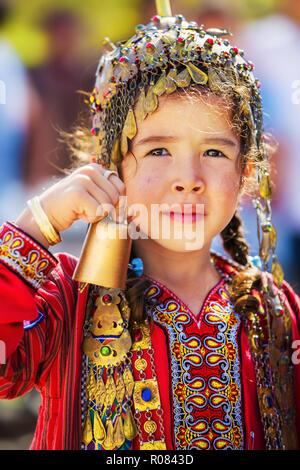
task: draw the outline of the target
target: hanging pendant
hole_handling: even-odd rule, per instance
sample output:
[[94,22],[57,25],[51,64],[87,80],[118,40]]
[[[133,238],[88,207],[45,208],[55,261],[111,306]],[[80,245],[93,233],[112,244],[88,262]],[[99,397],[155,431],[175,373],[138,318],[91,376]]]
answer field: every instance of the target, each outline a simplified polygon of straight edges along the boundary
[[262,198],[269,199],[271,198],[272,194],[272,187],[270,177],[268,173],[264,173],[261,177],[261,179],[259,187],[259,192]]
[[134,111],[137,118],[141,120],[143,120],[146,118],[147,114],[147,113],[145,110],[145,92],[143,88],[140,92],[140,95],[136,104],[135,109]]
[[116,388],[114,380],[112,376],[113,375],[109,375],[106,382],[106,403],[105,401],[106,406],[111,408],[114,402],[116,395]]
[[127,367],[124,372],[123,375],[123,379],[125,386],[126,391],[128,396],[131,397],[133,393],[134,385],[134,379],[131,371],[129,367]]
[[95,395],[96,403],[98,407],[98,409],[102,409],[105,400],[106,394],[106,388],[105,386],[102,378],[101,375],[98,375],[97,382],[96,394]]
[[272,224],[270,228],[270,244],[272,249],[274,249],[276,248],[277,240],[277,232],[273,224]]
[[106,433],[105,428],[102,421],[101,417],[98,411],[97,410],[94,414],[94,437],[97,443],[102,444],[106,437]]
[[116,397],[117,401],[121,406],[122,404],[125,393],[125,385],[123,380],[122,375],[118,374],[116,381]]
[[165,93],[165,92],[167,88],[167,80],[165,72],[163,72],[162,76],[161,76],[153,87],[153,93],[158,96],[160,96]]
[[123,131],[121,137],[121,142],[120,146],[121,154],[122,154],[124,158],[125,156],[128,152],[128,140],[126,135]]
[[130,108],[127,115],[124,125],[123,129],[123,133],[130,139],[133,139],[135,136],[137,131],[135,119],[133,110],[134,109]]
[[120,164],[122,160],[122,156],[120,148],[120,138],[117,138],[113,146],[111,153],[111,161],[116,165]]
[[153,91],[153,87],[149,87],[149,88],[145,101],[145,112],[148,114],[150,114],[156,110],[158,105],[158,100],[157,96]]
[[124,433],[123,424],[121,415],[117,415],[113,431],[113,436],[114,446],[116,447],[120,447],[125,442],[125,438]]
[[112,450],[115,448],[115,444],[113,438],[113,424],[111,418],[107,418],[106,423],[106,436],[103,442],[102,443],[103,448],[107,450]]
[[85,445],[88,445],[93,439],[93,433],[91,420],[90,415],[90,411],[88,410],[85,420],[83,428],[82,436],[82,440]]
[[209,68],[208,72],[208,76],[209,86],[210,90],[214,92],[220,92],[222,85],[222,81],[215,70],[213,68]]
[[184,70],[177,75],[175,80],[178,87],[185,87],[189,86],[191,81],[191,77],[187,68],[184,69]]
[[202,71],[193,64],[190,61],[187,65],[187,68],[191,76],[191,77],[196,84],[202,84],[202,85],[206,84],[208,80],[208,76]]
[[[97,307],[90,319],[89,326],[86,336],[83,342],[83,351],[89,358],[91,362],[99,366],[113,366],[121,363],[124,359],[130,349],[132,343],[130,335],[128,331],[124,326],[124,321],[118,306],[121,300],[119,295],[114,295],[112,290],[109,295],[106,289],[102,289],[103,295],[99,296],[95,304]],[[112,298],[112,302],[105,302],[102,304],[102,299]]]
[[281,266],[276,259],[272,264],[271,272],[273,276],[275,283],[280,287],[284,278],[284,274],[283,270]]
[[259,254],[262,260],[263,260],[266,262],[267,262],[270,256],[269,252],[270,248],[270,235],[268,231],[263,231],[262,238],[259,249]]
[[95,397],[96,391],[97,386],[94,373],[93,370],[93,368],[91,368],[88,375],[87,384],[87,392],[89,396],[93,399]]
[[176,80],[177,72],[176,68],[174,68],[170,70],[167,76],[167,85],[166,94],[170,94],[177,90]]
[[131,440],[132,440],[137,436],[138,432],[134,418],[131,410],[129,406],[124,419],[124,434],[126,439]]

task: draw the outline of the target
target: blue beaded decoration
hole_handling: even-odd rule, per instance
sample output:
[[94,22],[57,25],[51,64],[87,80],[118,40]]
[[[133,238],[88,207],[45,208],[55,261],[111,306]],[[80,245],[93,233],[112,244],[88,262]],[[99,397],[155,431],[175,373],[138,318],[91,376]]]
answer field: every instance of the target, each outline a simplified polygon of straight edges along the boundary
[[144,401],[149,402],[151,400],[152,396],[151,390],[148,388],[144,388],[141,393],[141,396]]
[[143,273],[143,263],[141,259],[142,258],[136,258],[132,259],[130,264],[129,265],[130,268],[134,271],[136,275],[140,277]]

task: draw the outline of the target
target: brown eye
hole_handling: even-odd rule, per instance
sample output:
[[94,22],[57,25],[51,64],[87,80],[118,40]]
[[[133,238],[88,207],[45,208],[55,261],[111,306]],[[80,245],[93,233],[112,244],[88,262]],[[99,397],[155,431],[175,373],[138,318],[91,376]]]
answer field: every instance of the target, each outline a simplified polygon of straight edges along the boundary
[[117,326],[117,324],[114,320],[113,325],[113,327],[116,328]]
[[102,329],[102,326],[101,321],[98,321],[97,327],[100,329],[101,327]]
[[157,156],[162,156],[169,155],[169,153],[167,149],[163,148],[156,148],[158,149],[154,149],[149,152],[148,155]]
[[207,150],[204,154],[205,156],[214,157],[223,157],[227,158],[226,157],[223,153],[223,152],[220,151],[215,149],[211,149]]

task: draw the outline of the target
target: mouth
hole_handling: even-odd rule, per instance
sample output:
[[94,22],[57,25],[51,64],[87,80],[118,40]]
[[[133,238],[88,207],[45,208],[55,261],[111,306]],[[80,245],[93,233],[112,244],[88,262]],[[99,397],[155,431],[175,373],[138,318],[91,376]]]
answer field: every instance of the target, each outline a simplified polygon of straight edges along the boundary
[[203,213],[191,213],[187,214],[180,212],[171,212],[167,213],[163,213],[163,215],[165,215],[169,216],[171,220],[173,220],[177,222],[186,223],[195,223],[203,219],[204,215]]
[[163,215],[168,216],[171,220],[182,223],[195,223],[199,221],[203,220],[206,214],[204,210],[203,206],[203,204],[199,211],[198,207],[197,209],[191,205],[186,205],[186,207],[182,207],[182,210],[171,211],[162,212]]

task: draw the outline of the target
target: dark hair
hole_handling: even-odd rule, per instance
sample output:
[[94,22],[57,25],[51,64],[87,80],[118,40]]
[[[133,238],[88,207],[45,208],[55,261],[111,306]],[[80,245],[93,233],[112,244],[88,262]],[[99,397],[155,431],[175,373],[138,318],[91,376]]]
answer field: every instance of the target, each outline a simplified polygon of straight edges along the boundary
[[235,213],[228,225],[225,227],[221,233],[221,237],[223,241],[223,245],[224,249],[231,257],[234,261],[243,266],[247,266],[248,260],[249,251],[249,247],[244,237],[242,229],[242,223],[241,219],[237,213]]

